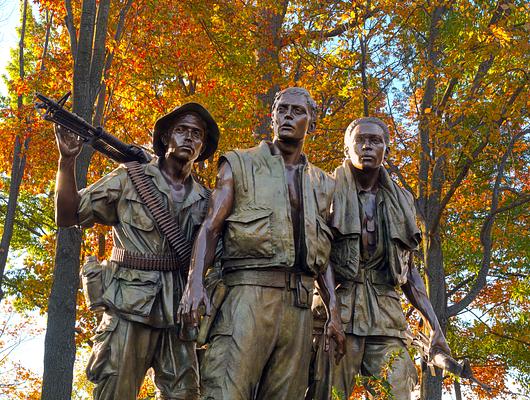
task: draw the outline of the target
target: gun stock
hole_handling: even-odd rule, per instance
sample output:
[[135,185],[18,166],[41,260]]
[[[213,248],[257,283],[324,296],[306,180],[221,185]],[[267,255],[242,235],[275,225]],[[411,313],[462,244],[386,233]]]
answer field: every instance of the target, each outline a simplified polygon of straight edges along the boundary
[[430,369],[432,375],[434,376],[434,367],[449,372],[454,375],[468,380],[480,386],[484,390],[490,393],[492,388],[476,379],[472,371],[469,360],[465,359],[460,362],[457,361],[449,355],[442,352],[436,352],[432,358],[430,356],[430,340],[423,332],[419,332],[414,336],[408,332],[406,339],[409,345],[411,345],[418,350],[420,355]]
[[141,147],[123,142],[100,127],[94,127],[82,118],[75,114],[64,109],[64,105],[70,94],[69,92],[58,101],[56,101],[36,92],[37,101],[35,107],[43,119],[53,122],[73,132],[77,135],[87,144],[91,146],[96,150],[119,163],[124,163],[134,161],[145,163],[149,162],[153,157]]

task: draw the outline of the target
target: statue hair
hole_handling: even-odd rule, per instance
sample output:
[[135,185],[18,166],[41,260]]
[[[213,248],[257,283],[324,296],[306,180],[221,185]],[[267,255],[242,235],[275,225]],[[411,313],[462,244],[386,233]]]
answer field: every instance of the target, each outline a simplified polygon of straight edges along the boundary
[[282,95],[287,93],[297,95],[303,95],[307,101],[307,105],[310,111],[311,122],[316,123],[317,115],[317,105],[315,101],[311,96],[309,92],[305,88],[297,87],[291,87],[278,91],[275,96],[272,107],[272,111],[273,113],[277,105],[278,101]]
[[346,130],[344,139],[346,143],[346,141],[352,134],[354,129],[359,125],[365,123],[372,123],[378,126],[382,129],[385,143],[388,147],[390,140],[390,133],[387,125],[380,119],[376,117],[362,117],[351,122]]

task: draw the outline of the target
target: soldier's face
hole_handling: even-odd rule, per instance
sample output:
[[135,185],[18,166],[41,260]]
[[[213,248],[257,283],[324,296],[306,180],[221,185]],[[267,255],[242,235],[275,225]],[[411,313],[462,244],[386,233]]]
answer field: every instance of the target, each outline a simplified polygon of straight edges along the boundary
[[275,139],[288,142],[296,142],[304,139],[306,133],[311,132],[314,128],[314,124],[311,120],[311,116],[307,101],[304,95],[293,94],[284,92],[278,100],[272,114],[272,123]]
[[376,124],[370,123],[361,123],[355,127],[352,133],[347,139],[346,145],[348,154],[354,167],[361,170],[366,170],[379,168],[382,164],[388,152],[388,148],[385,142],[383,129]]
[[197,159],[201,152],[206,135],[206,128],[205,124],[199,116],[192,114],[184,114],[175,120],[168,130],[168,132],[164,135],[163,142],[166,146],[166,158],[171,157],[176,158],[184,162],[193,161]]

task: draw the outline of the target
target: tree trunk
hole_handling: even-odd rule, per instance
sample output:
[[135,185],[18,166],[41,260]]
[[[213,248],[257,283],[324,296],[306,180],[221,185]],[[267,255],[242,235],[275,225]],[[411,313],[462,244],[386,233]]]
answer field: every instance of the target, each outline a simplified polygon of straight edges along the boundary
[[254,132],[254,136],[259,140],[272,140],[270,111],[273,103],[275,94],[280,90],[281,69],[280,64],[279,53],[281,49],[281,32],[282,26],[289,1],[285,0],[280,4],[273,3],[266,1],[261,1],[257,3],[261,10],[260,13],[261,20],[260,29],[257,41],[257,61],[258,69],[264,72],[258,78],[261,82],[266,84],[268,89],[265,92],[257,94],[258,124]]
[[454,382],[454,386],[455,392],[456,400],[462,400],[461,386],[459,381],[455,380]]
[[[2,238],[0,244],[0,303],[4,296],[2,288],[3,279],[13,232],[16,211],[21,182],[23,177],[26,163],[26,155],[30,140],[30,136],[26,136],[22,145],[21,137],[22,131],[15,138],[12,168],[10,183],[9,194]],[[23,2],[21,31],[19,45],[19,77],[23,80],[25,76],[24,53],[24,43],[26,27],[27,13],[27,0]],[[20,114],[23,108],[23,100],[22,95],[19,95],[17,101],[17,109]],[[20,123],[22,126],[22,119]]]
[[[426,285],[429,297],[436,315],[440,323],[442,329],[445,333],[447,323],[445,315],[446,303],[445,276],[443,266],[443,254],[441,244],[440,232],[437,228],[434,232],[423,238],[423,245]],[[436,376],[432,376],[429,368],[422,369],[421,390],[421,399],[426,400],[441,400],[442,396],[442,382],[443,378],[441,370],[435,368]],[[429,232],[429,227],[424,225],[422,228],[423,232]]]
[[360,68],[361,70],[362,93],[363,105],[363,117],[368,117],[369,115],[368,85],[367,70],[367,62],[368,40],[364,37],[364,33],[360,32],[358,37],[359,37],[361,56]]
[[[75,341],[76,299],[79,286],[79,271],[82,234],[78,227],[58,228],[55,261],[54,277],[49,302],[47,327],[45,343],[43,386],[41,400],[70,400],[72,389],[73,371],[76,350]],[[65,0],[67,15],[66,20],[71,40],[71,50],[74,58],[73,93],[73,112],[93,124],[94,104],[97,98],[104,102],[105,94],[100,92],[105,86],[101,83],[103,71],[110,69],[111,59],[105,60],[105,45],[111,0],[101,0],[96,4],[96,0],[83,0],[78,38],[73,23],[72,6],[70,0]],[[87,181],[87,173],[93,151],[91,147],[85,146],[76,160],[76,180],[78,188],[85,188]],[[122,33],[124,20],[132,2],[128,1],[120,14],[117,35]]]
[[[54,275],[48,306],[48,318],[45,339],[44,370],[41,400],[69,400],[71,396],[76,348],[75,343],[76,300],[79,284],[80,249],[82,234],[78,227],[58,228],[57,236]],[[94,0],[83,1],[78,43],[74,66],[73,89],[73,112],[91,123],[93,110],[93,102],[90,96],[92,92],[89,84],[96,13],[96,4]],[[76,161],[76,181],[79,189],[86,186],[86,177],[92,151],[85,146]],[[95,44],[104,47],[104,43]]]
[[11,239],[12,238],[19,193],[21,183],[25,168],[27,151],[30,139],[27,137],[22,144],[21,140],[19,135],[16,135],[15,142],[12,169],[7,207],[6,215],[4,223],[4,228],[0,245],[0,302],[2,301],[3,295],[2,286],[5,268],[7,261]]
[[73,376],[73,368],[76,350],[74,330],[76,315],[76,297],[79,284],[79,276],[78,269],[80,253],[81,231],[75,227],[70,228],[59,228],[57,238],[54,278],[48,306],[48,318],[45,339],[44,370],[41,400],[67,400],[71,399]]

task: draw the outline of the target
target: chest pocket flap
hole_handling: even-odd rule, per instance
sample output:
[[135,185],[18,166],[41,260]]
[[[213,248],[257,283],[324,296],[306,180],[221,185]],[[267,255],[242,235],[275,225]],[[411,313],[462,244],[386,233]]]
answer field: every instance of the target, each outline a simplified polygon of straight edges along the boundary
[[146,205],[142,201],[136,191],[130,191],[125,195],[126,203],[125,212],[120,217],[122,222],[130,225],[135,228],[145,231],[150,231],[154,229],[154,221],[149,212]]

